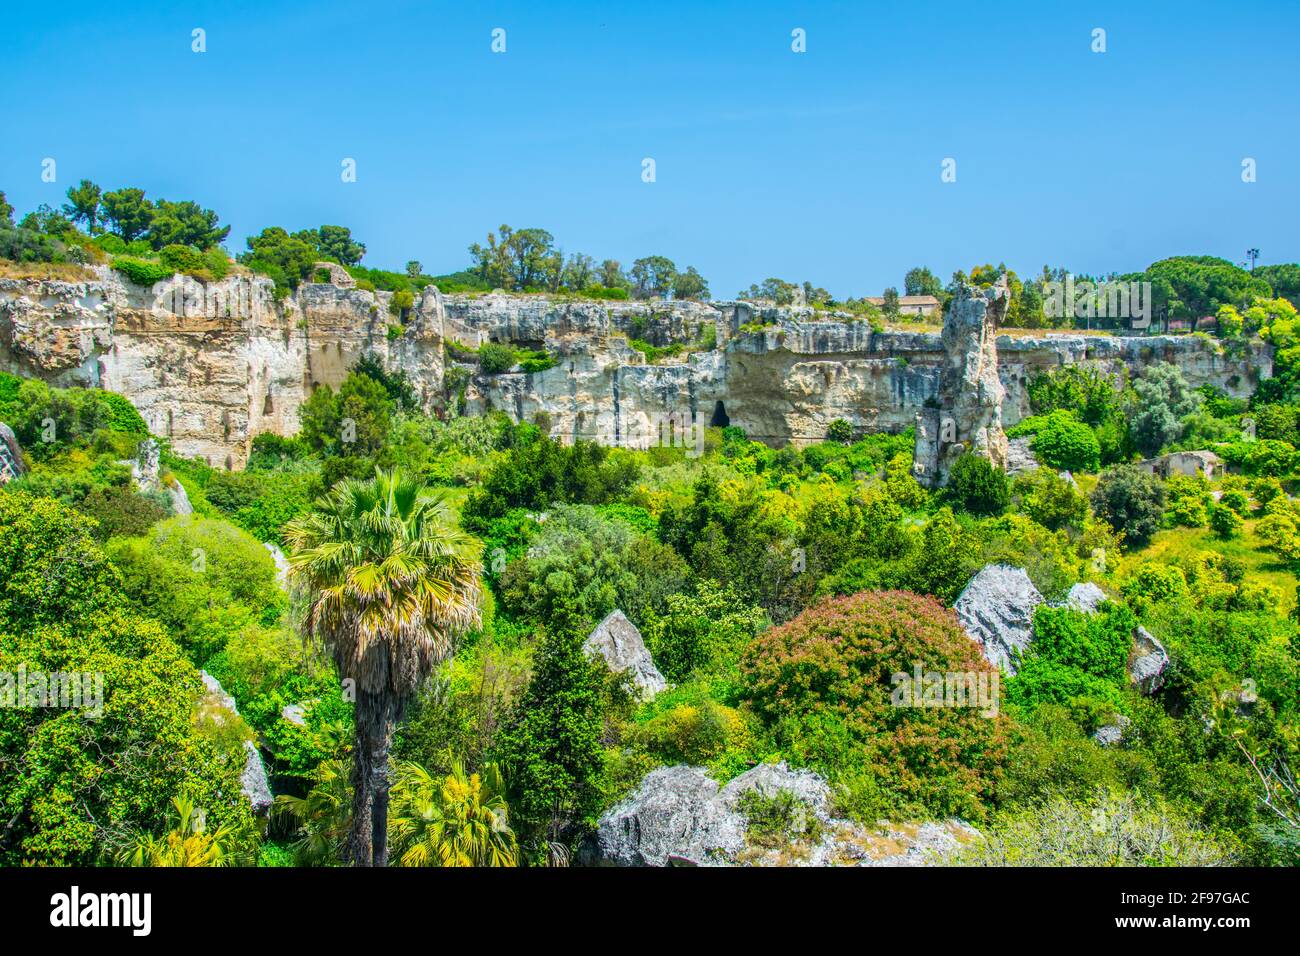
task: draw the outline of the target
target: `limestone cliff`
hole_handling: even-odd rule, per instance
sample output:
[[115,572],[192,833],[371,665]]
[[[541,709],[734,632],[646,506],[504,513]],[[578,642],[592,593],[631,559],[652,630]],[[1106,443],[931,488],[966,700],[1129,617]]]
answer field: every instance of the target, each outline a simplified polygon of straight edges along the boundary
[[[843,417],[860,432],[903,429],[951,404],[968,430],[957,438],[1000,454],[996,434],[1028,413],[1027,383],[1042,369],[1085,362],[1115,373],[1161,360],[1178,363],[1194,385],[1213,383],[1239,396],[1250,393],[1259,376],[1271,374],[1271,351],[1261,344],[1234,358],[1200,337],[994,336],[996,299],[972,290],[953,311],[962,321],[943,333],[876,330],[853,316],[735,302],[603,302],[505,294],[444,296],[430,286],[400,321],[389,313],[390,294],[309,283],[281,301],[267,278],[240,276],[206,284],[180,275],[143,289],[102,267],[84,282],[0,279],[0,368],[59,384],[109,388],[128,395],[157,434],[169,436],[178,453],[206,457],[213,465],[243,466],[251,439],[262,431],[289,435],[298,429],[298,408],[316,386],[337,385],[360,356],[371,352],[389,368],[406,371],[426,409],[437,412],[460,385],[446,370],[465,367],[464,407],[470,414],[498,408],[521,420],[545,410],[556,437],[593,439],[615,444],[641,444],[665,416],[702,425],[730,423],[773,446],[822,440],[831,421]],[[478,375],[473,362],[455,359],[490,340],[548,351],[558,363],[543,372]],[[653,365],[628,340],[684,346],[682,354]]]

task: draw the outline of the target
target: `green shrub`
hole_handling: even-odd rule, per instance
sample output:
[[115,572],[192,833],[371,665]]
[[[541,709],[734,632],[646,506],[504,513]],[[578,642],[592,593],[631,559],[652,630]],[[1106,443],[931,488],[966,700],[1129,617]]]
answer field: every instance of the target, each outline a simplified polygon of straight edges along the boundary
[[167,279],[176,273],[176,269],[162,264],[121,255],[113,257],[112,268],[120,272],[134,284],[150,287],[159,282]]
[[1006,475],[987,459],[968,452],[957,459],[950,472],[946,491],[949,499],[962,509],[978,516],[1000,515],[1009,505],[1010,497]]
[[1157,477],[1133,465],[1121,465],[1109,469],[1102,474],[1091,496],[1091,503],[1095,514],[1110,525],[1115,531],[1123,533],[1127,542],[1136,546],[1146,543],[1158,528],[1164,509],[1166,494],[1164,483]]
[[481,345],[478,351],[481,372],[488,375],[508,372],[516,363],[516,352],[511,346],[489,342]]
[[1046,416],[1031,443],[1031,448],[1040,461],[1053,468],[1084,472],[1095,472],[1100,466],[1101,448],[1092,429],[1077,419],[1071,411],[1055,410]]

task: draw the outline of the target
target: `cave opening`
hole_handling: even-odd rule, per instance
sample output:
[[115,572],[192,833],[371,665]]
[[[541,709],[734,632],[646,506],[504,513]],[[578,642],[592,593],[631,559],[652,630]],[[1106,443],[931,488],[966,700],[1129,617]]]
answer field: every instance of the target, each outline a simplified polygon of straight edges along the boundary
[[722,400],[716,400],[715,405],[710,423],[710,427],[727,427],[731,424]]

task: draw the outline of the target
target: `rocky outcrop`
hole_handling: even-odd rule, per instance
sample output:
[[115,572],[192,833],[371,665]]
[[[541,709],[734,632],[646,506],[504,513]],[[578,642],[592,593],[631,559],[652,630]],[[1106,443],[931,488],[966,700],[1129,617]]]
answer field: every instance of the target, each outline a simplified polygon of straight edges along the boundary
[[1128,666],[1128,673],[1131,680],[1144,694],[1153,694],[1163,686],[1170,661],[1169,655],[1162,644],[1144,627],[1138,626],[1134,634],[1134,643]]
[[[621,444],[641,442],[665,415],[703,426],[728,423],[773,446],[821,441],[832,421],[845,418],[858,432],[900,430],[921,423],[936,444],[929,458],[919,448],[917,461],[936,475],[963,447],[1005,462],[1000,429],[1028,414],[1027,383],[1041,371],[1072,364],[1087,364],[1117,377],[1157,360],[1175,362],[1193,387],[1211,383],[1241,397],[1272,371],[1271,349],[1257,343],[1243,355],[1220,353],[1214,343],[1196,337],[998,336],[995,329],[1003,304],[999,290],[965,290],[954,301],[944,333],[880,330],[855,315],[741,302],[606,302],[505,294],[445,296],[430,285],[401,316],[390,312],[391,294],[344,287],[344,281],[305,283],[290,297],[279,300],[269,279],[244,274],[209,283],[178,275],[145,289],[104,267],[93,267],[93,278],[78,282],[0,278],[0,368],[55,383],[109,388],[129,396],[155,434],[168,437],[178,454],[203,457],[215,466],[242,467],[253,436],[297,432],[299,407],[319,385],[337,386],[363,353],[407,375],[426,411],[462,402],[459,385],[449,390],[446,369],[459,364],[470,377],[463,390],[463,408],[471,414],[499,408],[520,421],[546,411],[555,437]],[[472,349],[493,340],[548,352],[558,363],[546,371],[480,375],[474,362],[457,362],[451,343]],[[628,340],[684,346],[682,353],[652,365]],[[954,432],[946,432],[940,411],[952,418]]]
[[584,643],[584,650],[587,656],[600,656],[612,672],[619,674],[626,673],[641,699],[651,699],[668,685],[655,665],[639,631],[626,617],[621,610],[615,610],[601,621]]
[[1097,613],[1101,605],[1109,599],[1103,590],[1093,582],[1080,582],[1071,587],[1066,597],[1065,606],[1073,610],[1090,614]]
[[[274,801],[261,755],[253,741],[245,741],[243,745],[246,753],[245,765],[241,774],[241,790],[250,803],[255,814],[261,815],[268,812]],[[205,671],[199,671],[204,685],[206,701],[210,709],[218,713],[217,719],[240,718],[234,698],[225,691],[217,679]]]
[[1101,746],[1113,746],[1123,741],[1125,733],[1131,722],[1129,718],[1123,715],[1115,715],[1111,721],[1097,728],[1091,736],[1092,740]]
[[[635,793],[608,811],[578,857],[582,864],[611,866],[833,866],[912,866],[938,863],[961,844],[979,835],[960,821],[917,825],[880,822],[873,828],[832,816],[830,788],[824,778],[810,771],[792,769],[783,763],[758,765],[721,787],[701,768],[685,766],[662,767],[648,773]],[[745,813],[745,795],[751,792],[773,800],[783,793],[794,797],[791,832],[773,839],[773,834],[752,835]]]
[[1034,610],[1045,600],[1023,569],[999,564],[987,566],[973,576],[954,605],[954,611],[967,634],[980,645],[986,660],[1013,675],[1018,671],[1018,661],[1032,643]]
[[18,441],[13,431],[7,424],[0,422],[0,486],[25,474],[27,470]]

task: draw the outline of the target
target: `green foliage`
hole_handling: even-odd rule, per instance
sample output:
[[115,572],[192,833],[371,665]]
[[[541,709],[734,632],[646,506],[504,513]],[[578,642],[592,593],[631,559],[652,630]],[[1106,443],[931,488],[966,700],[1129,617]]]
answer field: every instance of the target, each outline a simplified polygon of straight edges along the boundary
[[761,634],[746,651],[742,665],[747,697],[782,741],[802,734],[818,721],[829,720],[843,729],[842,742],[830,745],[831,754],[813,761],[828,772],[857,763],[878,775],[881,790],[891,794],[897,808],[923,807],[931,813],[982,816],[995,784],[1005,746],[1003,718],[985,716],[972,707],[895,706],[893,699],[901,684],[895,674],[910,678],[918,661],[927,671],[989,677],[991,669],[951,613],[932,599],[903,592],[868,592],[825,601],[783,626]]
[[662,613],[651,612],[645,627],[646,640],[656,664],[669,681],[678,682],[687,680],[693,672],[710,670],[736,661],[744,647],[767,623],[761,609],[744,606],[732,590],[709,581],[700,581],[694,594],[668,593]]
[[1201,475],[1177,475],[1171,477],[1166,484],[1167,497],[1166,518],[1171,524],[1189,527],[1202,527],[1206,525],[1209,511],[1213,503],[1207,480]]
[[1126,541],[1135,546],[1145,544],[1156,531],[1163,514],[1167,490],[1159,478],[1133,465],[1123,465],[1110,468],[1102,474],[1090,497],[1094,513],[1116,531],[1124,534]]
[[140,286],[150,287],[159,282],[169,278],[176,273],[177,269],[168,265],[123,255],[113,257],[112,267],[121,273],[132,282]]
[[949,500],[962,509],[977,516],[1000,515],[1008,507],[1010,500],[1007,478],[1003,471],[981,456],[969,452],[958,458],[951,468],[946,493]]
[[1079,365],[1068,365],[1038,373],[1026,388],[1035,415],[1046,415],[1058,410],[1071,412],[1088,425],[1097,426],[1113,417],[1119,409],[1119,395],[1110,378],[1096,369]]
[[1123,606],[1111,605],[1095,615],[1042,605],[1034,614],[1034,640],[1015,677],[1007,685],[1008,701],[1023,707],[1036,707],[1044,703],[1067,704],[1076,714],[1084,715],[1083,723],[1088,730],[1089,715],[1107,716],[1123,708],[1122,694],[1127,682],[1126,667],[1136,621],[1132,613]]
[[9,824],[9,836],[0,847],[2,864],[86,865],[115,852],[120,834],[160,829],[173,796],[184,796],[205,809],[211,827],[230,826],[244,832],[249,821],[247,804],[239,796],[239,776],[244,764],[244,750],[208,736],[192,715],[201,686],[197,672],[157,624],[133,616],[122,606],[120,578],[92,540],[88,521],[55,502],[0,490],[0,672],[63,673],[102,675],[102,716],[91,720],[75,709],[0,706],[0,805]]
[[1199,409],[1204,399],[1203,395],[1189,386],[1179,367],[1170,363],[1157,363],[1146,367],[1133,383],[1134,398],[1129,417],[1129,423],[1138,449],[1147,457],[1157,455],[1164,446],[1178,439],[1184,431],[1183,418]]
[[827,428],[827,440],[846,445],[852,443],[853,431],[851,424],[847,421],[843,419],[834,419]]
[[1093,472],[1100,467],[1101,447],[1091,428],[1079,421],[1071,411],[1059,409],[1047,415],[1041,422],[1030,446],[1040,462],[1052,468],[1068,470],[1074,472]]
[[1017,508],[1034,521],[1053,531],[1067,529],[1081,532],[1089,514],[1087,500],[1074,484],[1051,469],[1040,468],[1022,473],[1013,482],[1011,492]]
[[533,858],[544,853],[543,843],[552,841],[573,842],[595,824],[600,809],[601,739],[604,705],[602,665],[587,657],[581,647],[587,635],[583,623],[561,617],[552,623],[542,641],[533,675],[521,703],[499,735],[495,752],[507,779],[518,832]]

